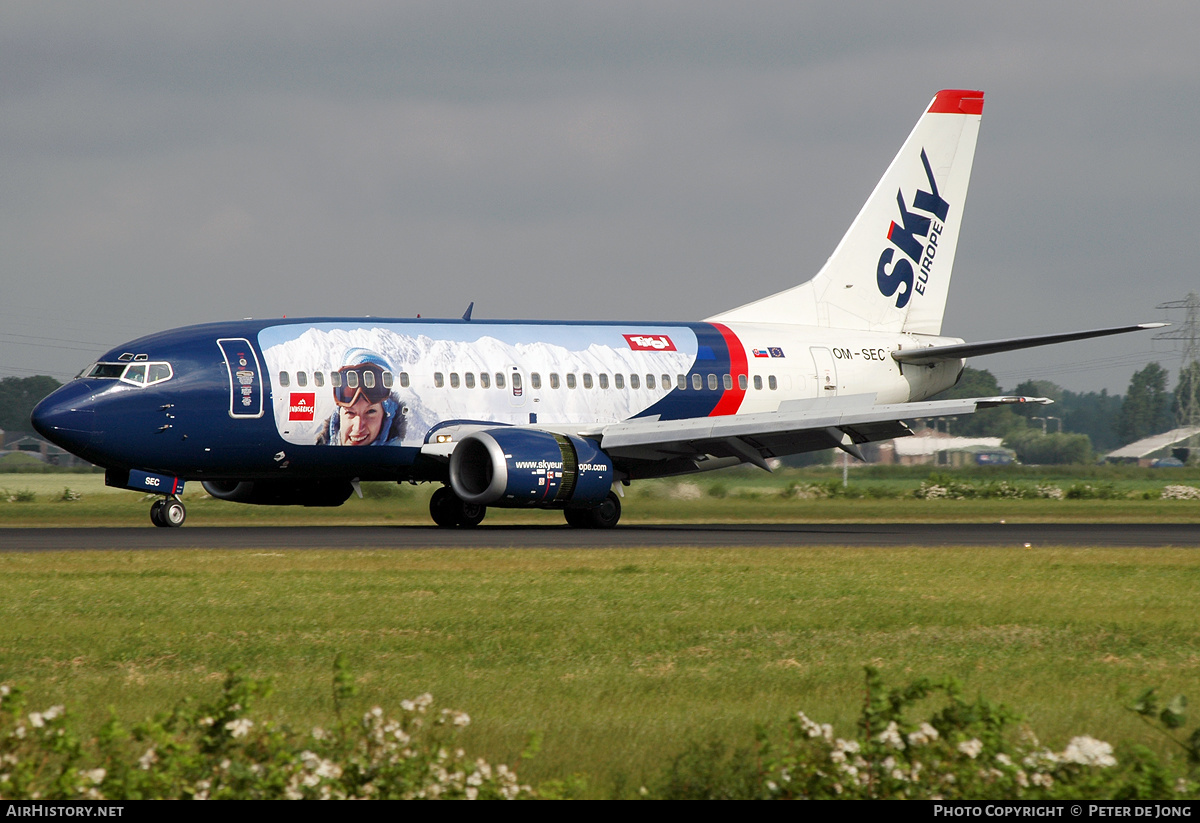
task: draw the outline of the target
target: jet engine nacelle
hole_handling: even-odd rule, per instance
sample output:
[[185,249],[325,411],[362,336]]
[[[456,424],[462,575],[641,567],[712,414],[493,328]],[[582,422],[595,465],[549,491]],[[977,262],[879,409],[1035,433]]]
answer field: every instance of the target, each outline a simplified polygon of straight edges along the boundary
[[245,481],[229,480],[203,481],[202,486],[212,497],[227,501],[259,505],[299,505],[311,507],[333,507],[342,505],[354,491],[350,480],[320,480],[298,481],[266,480]]
[[456,445],[450,459],[450,481],[454,492],[466,502],[489,506],[506,507],[574,508],[595,506],[604,501],[611,490],[614,471],[612,461],[593,442],[581,438],[522,428],[494,428],[471,433]]

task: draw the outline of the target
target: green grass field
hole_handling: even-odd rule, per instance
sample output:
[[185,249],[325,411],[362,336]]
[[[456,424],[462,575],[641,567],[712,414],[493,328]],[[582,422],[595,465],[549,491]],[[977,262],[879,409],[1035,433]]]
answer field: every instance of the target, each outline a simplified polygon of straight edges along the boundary
[[[952,476],[983,486],[1002,481],[1025,486],[1052,485],[1065,491],[1083,484],[1104,486],[1113,499],[1013,499],[917,500],[911,493],[933,473],[930,467],[862,467],[852,470],[849,485],[842,491],[840,470],[826,467],[765,473],[758,470],[727,471],[675,480],[639,481],[625,491],[623,523],[714,522],[824,522],[901,521],[990,522],[1200,522],[1200,500],[1163,500],[1158,497],[1167,484],[1200,486],[1200,469],[1152,470],[1133,467],[1024,467],[957,472]],[[152,497],[104,486],[101,474],[0,474],[0,526],[149,526],[148,511]],[[183,494],[188,508],[188,527],[211,525],[394,524],[429,524],[428,499],[435,485],[364,483],[365,499],[352,498],[339,508],[320,508],[247,506],[210,499],[198,483],[190,483]],[[560,524],[561,513],[491,509],[485,524]],[[784,496],[788,489],[832,489],[835,496]],[[80,499],[62,500],[67,490]]]
[[[782,723],[798,708],[849,733],[861,699],[863,664],[877,664],[895,686],[917,677],[955,675],[976,691],[1021,711],[1046,743],[1059,746],[1077,733],[1168,749],[1121,706],[1123,697],[1148,686],[1196,694],[1200,663],[1200,554],[1189,550],[741,548],[723,549],[292,552],[0,553],[0,681],[26,685],[32,708],[64,702],[94,728],[111,708],[126,721],[150,716],[188,695],[213,697],[225,670],[236,665],[277,685],[260,712],[301,725],[329,720],[331,661],[344,652],[360,684],[362,706],[391,705],[425,691],[474,718],[463,745],[495,762],[519,763],[523,779],[535,782],[584,773],[591,795],[625,794],[657,776],[688,741],[718,737],[734,743],[750,742],[755,723]],[[542,752],[529,763],[518,762],[531,732],[543,735]]]
[[[0,553],[0,681],[25,685],[33,708],[64,702],[93,729],[111,709],[128,722],[166,710],[186,696],[213,698],[230,666],[276,683],[261,713],[302,726],[329,720],[331,661],[345,653],[360,685],[362,706],[395,704],[425,691],[474,718],[463,745],[490,760],[518,764],[524,780],[539,782],[582,773],[591,796],[627,795],[658,776],[689,741],[750,742],[756,723],[780,724],[799,709],[848,733],[860,707],[863,665],[879,665],[892,685],[947,674],[1021,712],[1047,745],[1058,746],[1077,734],[1170,749],[1122,705],[1145,686],[1200,698],[1200,553],[1191,550],[746,548],[718,550],[440,550],[404,552],[230,551]],[[911,495],[931,470],[856,467],[845,498],[838,469],[727,472],[683,480],[638,483],[627,491],[623,522],[1054,521],[1119,522],[1200,522],[1200,501],[1156,499],[1166,484],[1200,485],[1200,471],[1087,467],[956,473],[974,483],[1106,484],[1112,499],[916,499]],[[0,526],[145,526],[150,498],[105,487],[99,474],[0,474]],[[190,484],[188,525],[427,524],[430,487],[364,484],[367,497],[334,509],[252,507],[214,501]],[[559,523],[561,514],[492,511],[485,523]],[[543,737],[542,751],[532,762],[518,761],[531,733]],[[829,485],[834,496],[798,497],[787,490]]]

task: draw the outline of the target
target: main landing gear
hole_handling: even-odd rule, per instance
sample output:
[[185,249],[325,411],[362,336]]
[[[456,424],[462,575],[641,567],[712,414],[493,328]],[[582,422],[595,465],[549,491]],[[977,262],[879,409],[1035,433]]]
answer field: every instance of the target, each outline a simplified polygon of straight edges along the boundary
[[482,522],[486,514],[486,506],[467,502],[458,497],[449,487],[444,486],[434,492],[430,500],[430,514],[436,525],[445,528],[474,528]]
[[176,528],[182,526],[186,518],[186,509],[181,500],[175,496],[171,496],[155,501],[152,505],[150,511],[151,522],[157,527]]
[[[431,517],[440,528],[474,528],[482,522],[486,514],[486,506],[463,501],[450,487],[443,486],[432,494],[429,505]],[[568,525],[575,528],[604,529],[615,527],[621,516],[621,503],[616,493],[610,491],[605,500],[595,506],[587,508],[568,508],[563,511]]]
[[568,525],[574,528],[607,529],[614,527],[620,519],[621,513],[621,504],[618,495],[610,490],[605,500],[598,505],[590,508],[564,509],[564,515]]

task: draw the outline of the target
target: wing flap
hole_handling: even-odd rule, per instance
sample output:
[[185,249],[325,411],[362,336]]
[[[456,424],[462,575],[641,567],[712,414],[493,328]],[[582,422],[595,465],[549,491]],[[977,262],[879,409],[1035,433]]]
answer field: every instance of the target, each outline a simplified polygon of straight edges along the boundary
[[677,458],[691,459],[728,458],[765,467],[768,458],[836,447],[855,453],[858,444],[912,435],[905,419],[971,414],[980,408],[1010,403],[1026,402],[1049,403],[1047,398],[1003,397],[972,398],[876,405],[874,395],[856,395],[784,404],[778,412],[679,420],[632,420],[605,426],[597,434],[602,449],[616,460],[661,461]]

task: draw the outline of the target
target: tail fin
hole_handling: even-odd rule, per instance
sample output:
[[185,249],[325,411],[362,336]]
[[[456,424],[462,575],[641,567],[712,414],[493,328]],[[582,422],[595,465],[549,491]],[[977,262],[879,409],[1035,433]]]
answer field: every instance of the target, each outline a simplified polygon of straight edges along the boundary
[[825,265],[810,282],[708,318],[712,321],[799,324],[865,330],[940,333],[983,105],[983,91],[945,90],[938,92]]

